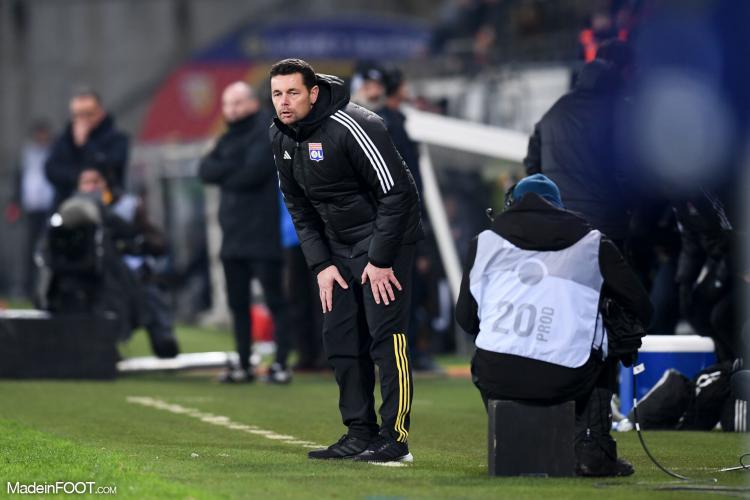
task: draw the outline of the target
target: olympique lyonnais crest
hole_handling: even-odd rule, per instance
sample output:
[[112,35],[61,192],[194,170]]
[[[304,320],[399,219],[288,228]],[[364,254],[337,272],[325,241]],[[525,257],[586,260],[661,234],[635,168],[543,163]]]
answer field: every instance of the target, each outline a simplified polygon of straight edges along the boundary
[[309,143],[309,156],[311,160],[318,162],[322,161],[324,158],[324,154],[323,150],[322,143]]

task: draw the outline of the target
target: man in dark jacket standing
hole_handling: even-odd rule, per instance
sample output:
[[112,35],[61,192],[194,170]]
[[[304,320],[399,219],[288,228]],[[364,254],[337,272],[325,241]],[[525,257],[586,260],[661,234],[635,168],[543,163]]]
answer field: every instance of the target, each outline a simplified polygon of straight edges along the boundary
[[456,320],[467,333],[476,336],[477,349],[472,364],[472,375],[486,406],[489,399],[521,400],[545,404],[576,401],[575,449],[578,475],[595,476],[630,475],[634,470],[628,462],[617,458],[616,445],[610,434],[612,385],[605,360],[610,349],[600,310],[603,296],[613,300],[644,324],[649,322],[653,309],[646,292],[613,243],[577,215],[564,209],[557,186],[542,174],[536,174],[521,180],[513,190],[509,208],[494,220],[491,229],[482,232],[472,241],[456,308]]
[[259,110],[259,102],[252,88],[244,82],[235,82],[225,89],[222,99],[223,112],[228,128],[211,151],[200,163],[199,175],[203,182],[218,185],[221,190],[219,220],[223,234],[221,257],[225,273],[228,300],[233,319],[233,324],[241,371],[235,372],[229,371],[221,380],[228,382],[251,382],[255,378],[250,364],[251,342],[251,325],[249,313],[251,280],[254,276],[261,282],[266,302],[274,319],[277,349],[275,362],[269,370],[268,382],[287,383],[292,379],[286,364],[289,350],[286,304],[283,291],[278,192],[276,175],[271,149],[267,139],[269,117]]
[[527,155],[523,162],[528,175],[541,172],[556,183],[567,209],[579,213],[593,226],[604,233],[622,249],[628,234],[630,201],[633,196],[626,185],[629,175],[622,171],[615,152],[615,133],[613,125],[616,108],[623,99],[621,91],[625,76],[633,63],[627,46],[623,42],[611,41],[602,45],[596,59],[583,67],[573,89],[558,100],[536,125],[529,142]]
[[676,215],[681,236],[681,247],[675,279],[679,287],[680,310],[683,316],[699,334],[713,337],[718,362],[732,361],[743,356],[739,333],[742,329],[740,299],[747,285],[738,271],[741,265],[736,256],[738,237],[721,200],[716,194],[704,188],[692,195],[673,201],[672,205]]
[[[407,444],[412,396],[411,370],[405,333],[408,326],[414,246],[422,236],[418,195],[411,174],[393,145],[381,119],[373,113],[351,102],[341,79],[326,75],[316,75],[310,64],[298,59],[288,59],[276,63],[270,71],[272,99],[277,114],[271,136],[281,189],[296,228],[308,266],[317,276],[324,318],[323,333],[324,345],[340,390],[339,406],[347,433],[336,443],[325,449],[309,452],[310,459],[353,459],[374,462],[409,462],[413,460]],[[382,400],[380,428],[374,410],[375,363],[379,368]]]
[[115,128],[114,118],[104,110],[99,94],[91,89],[81,89],[74,94],[70,102],[71,120],[63,132],[54,142],[45,165],[46,176],[55,189],[55,206],[67,198],[75,191],[80,173],[85,167],[93,167],[103,172],[112,183],[112,190],[122,190],[125,182],[129,143],[128,136]]

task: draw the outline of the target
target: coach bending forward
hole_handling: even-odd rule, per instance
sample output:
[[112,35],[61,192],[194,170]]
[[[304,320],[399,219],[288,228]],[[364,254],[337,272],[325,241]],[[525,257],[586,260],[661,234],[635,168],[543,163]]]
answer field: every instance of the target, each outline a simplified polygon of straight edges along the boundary
[[[326,449],[310,451],[310,459],[352,459],[373,462],[413,461],[407,444],[412,396],[411,370],[405,334],[409,316],[412,270],[415,242],[422,237],[418,195],[412,176],[391,141],[381,119],[375,114],[349,101],[349,94],[340,78],[316,73],[309,64],[299,59],[286,59],[275,64],[270,71],[272,99],[277,114],[270,132],[282,193],[295,225],[308,266],[317,276],[324,318],[323,331],[324,346],[340,389],[339,406],[347,433]],[[375,364],[379,366],[382,399],[380,427],[374,409]]]

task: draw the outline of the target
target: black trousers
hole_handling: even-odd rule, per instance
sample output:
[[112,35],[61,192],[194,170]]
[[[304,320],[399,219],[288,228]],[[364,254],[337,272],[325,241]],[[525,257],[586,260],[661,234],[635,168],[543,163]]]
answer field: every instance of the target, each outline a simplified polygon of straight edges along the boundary
[[251,337],[251,318],[249,312],[249,308],[251,300],[250,291],[250,284],[253,277],[257,278],[262,286],[266,304],[270,311],[275,325],[276,361],[285,366],[290,349],[289,332],[289,327],[287,319],[287,305],[283,290],[281,261],[274,260],[235,258],[222,259],[225,276],[228,301],[233,319],[233,327],[240,364],[243,369],[249,369],[250,365]]
[[[396,299],[388,305],[375,303],[369,281],[361,285],[361,275],[368,261],[367,254],[349,258],[334,256],[333,261],[350,288],[346,290],[334,283],[332,310],[323,316],[323,337],[326,354],[333,369],[339,388],[339,408],[349,435],[369,440],[378,433],[388,435],[401,442],[406,442],[410,426],[410,414],[413,388],[411,366],[406,336],[409,318],[414,245],[403,245],[393,265],[394,274],[404,289],[400,292],[394,288]],[[379,428],[374,408],[375,364],[379,369],[382,404],[380,408],[381,424]]]
[[34,256],[37,244],[45,229],[49,217],[49,213],[45,211],[36,211],[25,213],[26,227],[26,234],[24,254],[25,256],[23,281],[24,291],[27,297],[33,300],[37,300],[38,275],[38,271],[34,260]]
[[301,247],[298,245],[284,249],[284,290],[287,297],[290,327],[293,333],[289,337],[294,339],[299,358],[296,366],[304,368],[315,368],[321,361],[323,348],[321,334],[322,316],[317,284],[307,265]]

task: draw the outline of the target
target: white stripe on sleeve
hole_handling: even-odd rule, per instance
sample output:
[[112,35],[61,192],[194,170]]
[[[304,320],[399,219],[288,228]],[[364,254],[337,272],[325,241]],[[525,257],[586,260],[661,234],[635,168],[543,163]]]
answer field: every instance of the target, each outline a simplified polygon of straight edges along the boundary
[[358,123],[350,116],[340,111],[339,111],[330,117],[345,126],[352,134],[370,161],[377,174],[381,183],[381,187],[384,187],[384,193],[391,189],[394,184],[392,177],[381,154],[371,139]]

